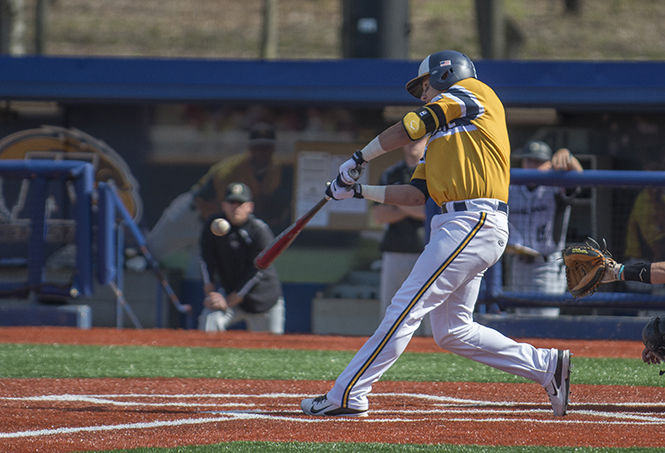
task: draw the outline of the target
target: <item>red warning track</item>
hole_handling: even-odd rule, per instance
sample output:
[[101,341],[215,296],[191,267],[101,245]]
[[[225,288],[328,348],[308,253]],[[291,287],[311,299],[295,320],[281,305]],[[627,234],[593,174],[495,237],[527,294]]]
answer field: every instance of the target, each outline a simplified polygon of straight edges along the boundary
[[[537,384],[511,384],[380,382],[374,386],[369,417],[357,419],[307,417],[299,411],[299,400],[305,396],[322,394],[330,387],[330,382],[196,379],[0,379],[0,441],[3,451],[66,451],[209,444],[239,440],[328,442],[391,442],[396,443],[620,447],[639,446],[657,447],[665,444],[665,405],[662,401],[662,388],[641,387],[573,385],[569,415],[561,418],[554,417],[544,391]],[[297,335],[275,336],[238,332],[212,335],[186,331],[93,329],[89,331],[53,328],[45,329],[2,328],[0,332],[0,342],[25,342],[85,344],[131,344],[179,346],[357,349],[364,339]],[[614,357],[638,357],[642,347],[636,342],[567,342],[537,340],[538,345],[570,348],[578,356],[601,356],[609,350]],[[410,352],[438,351],[431,339],[415,338],[409,348]]]

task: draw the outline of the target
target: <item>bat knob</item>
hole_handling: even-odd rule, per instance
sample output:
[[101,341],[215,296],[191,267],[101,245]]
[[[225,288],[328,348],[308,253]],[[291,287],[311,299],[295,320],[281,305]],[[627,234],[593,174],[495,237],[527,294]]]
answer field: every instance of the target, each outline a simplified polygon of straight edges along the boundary
[[[340,187],[348,188],[352,186],[354,184],[348,184],[344,181],[342,179],[341,173],[338,173],[336,180],[337,185]],[[355,181],[359,180],[360,175],[360,171],[356,168],[353,168],[348,171],[349,176]]]

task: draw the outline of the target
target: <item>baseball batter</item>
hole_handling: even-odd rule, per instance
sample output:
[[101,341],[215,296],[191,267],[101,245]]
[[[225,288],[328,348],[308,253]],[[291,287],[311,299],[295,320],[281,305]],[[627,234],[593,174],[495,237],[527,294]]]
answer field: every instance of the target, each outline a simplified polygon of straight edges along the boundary
[[[407,90],[425,103],[382,132],[367,145],[340,166],[338,175],[326,191],[335,200],[359,197],[382,203],[402,205],[423,205],[429,196],[441,207],[441,213],[432,217],[430,240],[404,283],[394,296],[379,327],[355,356],[326,395],[302,400],[301,407],[305,414],[321,416],[365,416],[368,411],[368,395],[373,385],[400,356],[425,315],[429,313],[434,339],[440,347],[501,370],[530,379],[542,385],[548,393],[555,415],[564,416],[568,405],[570,354],[568,350],[538,349],[528,344],[515,342],[496,331],[474,322],[473,311],[484,271],[501,257],[508,239],[508,200],[510,148],[503,105],[490,87],[477,79],[474,64],[466,55],[446,49],[426,57],[420,65],[417,77],[407,83]],[[423,161],[418,165],[409,184],[383,186],[356,184],[349,170],[360,169],[368,160],[429,135]]]

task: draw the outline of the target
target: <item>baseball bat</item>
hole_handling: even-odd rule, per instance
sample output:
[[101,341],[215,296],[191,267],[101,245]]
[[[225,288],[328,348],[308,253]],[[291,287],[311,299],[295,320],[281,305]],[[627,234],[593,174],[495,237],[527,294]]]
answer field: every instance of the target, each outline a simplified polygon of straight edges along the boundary
[[257,273],[253,276],[242,286],[240,290],[237,291],[237,295],[242,298],[244,298],[247,294],[259,281],[262,277],[262,273],[261,271],[257,271]]
[[539,252],[529,247],[524,246],[519,244],[508,244],[505,249],[505,253],[514,254],[534,258],[542,256]]
[[[326,204],[330,197],[326,195],[303,215],[281,233],[266,247],[256,257],[254,263],[256,268],[262,270],[267,269],[282,252],[287,249],[294,240],[301,232],[307,224],[322,207]],[[355,181],[360,177],[360,171],[356,169],[352,169],[348,172]],[[348,187],[348,185],[342,183],[339,174],[336,182],[341,186]]]
[[290,245],[316,213],[323,207],[330,198],[326,195],[303,215],[281,233],[267,246],[256,256],[254,263],[256,268],[262,270],[267,269],[282,252]]
[[[259,281],[262,277],[262,271],[258,271],[237,291],[237,295],[244,299],[247,294]],[[205,263],[201,258],[200,265],[201,273],[204,285],[208,286],[212,283]]]

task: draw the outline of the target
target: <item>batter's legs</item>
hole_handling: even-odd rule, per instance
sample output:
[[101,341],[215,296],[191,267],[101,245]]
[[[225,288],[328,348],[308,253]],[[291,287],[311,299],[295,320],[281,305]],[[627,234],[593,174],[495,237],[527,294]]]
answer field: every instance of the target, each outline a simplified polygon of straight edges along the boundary
[[458,215],[441,215],[434,218],[432,238],[419,258],[408,278],[397,292],[379,327],[354,357],[325,398],[318,402],[307,401],[302,404],[314,415],[328,409],[331,404],[342,409],[368,410],[367,396],[373,385],[397,359],[404,350],[424,316],[429,312],[435,339],[439,345],[456,353],[504,371],[531,379],[541,384],[549,384],[557,367],[558,355],[555,349],[539,349],[509,339],[498,332],[473,322],[472,316],[483,272],[499,259],[508,237],[507,221],[502,213],[488,214],[462,213]]
[[328,399],[338,405],[359,410],[366,410],[368,406],[367,394],[371,391],[371,385],[378,380],[399,357],[406,347],[420,324],[422,317],[420,319],[409,316],[403,322],[399,322],[402,307],[392,303],[388,308],[386,315],[375,332],[356,354],[349,364],[337,379],[335,386],[328,393]]
[[442,348],[462,356],[512,374],[524,377],[543,385],[551,381],[557,362],[557,349],[538,349],[527,343],[519,343],[490,328],[473,321],[473,312],[482,276],[478,275],[467,285],[460,288],[451,294],[445,303],[440,305],[430,312],[430,316],[435,342]]

